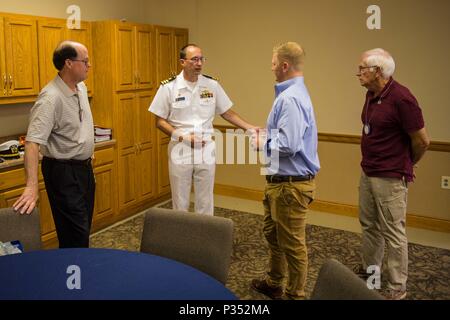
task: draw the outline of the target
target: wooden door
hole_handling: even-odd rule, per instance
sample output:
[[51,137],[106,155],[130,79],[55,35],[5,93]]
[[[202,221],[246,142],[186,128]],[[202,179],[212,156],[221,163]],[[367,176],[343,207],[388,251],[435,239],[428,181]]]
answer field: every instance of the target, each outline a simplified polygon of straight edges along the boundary
[[116,134],[118,150],[118,179],[119,201],[119,206],[120,210],[130,206],[136,203],[138,199],[137,184],[136,177],[137,173],[136,152],[137,154],[136,135],[136,126],[135,122],[136,114],[136,98],[134,93],[124,93],[122,94],[117,94],[117,98],[116,123],[117,123]]
[[116,57],[115,61],[116,65],[116,71],[115,75],[116,81],[116,90],[120,91],[123,90],[131,90],[136,88],[135,60],[135,35],[133,26],[126,24],[115,24],[116,53]]
[[38,55],[37,28],[37,21],[32,18],[21,18],[6,17],[4,20],[6,51],[6,63],[8,76],[8,96],[24,96],[37,95],[39,92],[39,78]]
[[4,18],[0,16],[0,85],[1,83],[0,90],[0,97],[8,96],[7,95],[8,93],[7,88],[8,90],[7,76],[5,51],[6,43],[5,45],[4,34]]
[[169,141],[167,140],[158,144],[158,185],[158,196],[167,195],[170,191],[170,182],[169,178],[168,159],[168,147]]
[[181,63],[180,65],[179,58],[179,54],[181,50],[184,46],[188,44],[188,30],[186,29],[182,29],[178,28],[174,30],[174,44],[173,61],[173,65],[174,65],[173,69],[176,70],[177,74],[181,72],[182,70]]
[[138,172],[139,197],[141,201],[149,199],[153,197],[155,193],[156,175],[154,140],[155,140],[155,118],[148,110],[150,104],[153,98],[153,93],[149,91],[150,92],[141,92],[137,94],[138,111],[136,120],[138,132],[138,146],[139,150],[137,154]]
[[142,89],[150,89],[154,88],[155,84],[154,74],[155,72],[154,67],[155,53],[154,42],[155,44],[154,35],[154,31],[152,26],[146,25],[137,25],[136,28],[136,66],[137,88]]
[[[55,231],[55,226],[48,197],[46,191],[44,182],[39,182],[39,194],[38,207],[40,215],[41,229],[41,234],[43,235],[48,234]],[[0,198],[2,198],[1,207],[11,207],[22,194],[24,190],[24,187],[21,187],[2,193]]]
[[94,61],[94,55],[92,51],[93,46],[92,43],[92,30],[90,22],[81,22],[80,29],[66,29],[66,39],[78,42],[84,45],[88,49],[89,59],[91,66],[89,70],[88,77],[84,82],[88,89],[88,95],[91,96],[93,95],[94,85],[94,72],[95,68]]
[[157,26],[156,29],[156,69],[157,79],[158,83],[172,76],[176,75],[176,71],[173,67],[173,30],[170,28]]
[[93,221],[95,222],[100,219],[113,214],[114,210],[114,202],[115,196],[114,187],[116,180],[114,168],[113,164],[108,164],[93,168],[96,180],[95,201]]
[[38,21],[38,37],[39,59],[40,89],[44,87],[56,76],[58,72],[53,63],[53,53],[56,48],[65,38],[65,20],[57,19],[42,19]]

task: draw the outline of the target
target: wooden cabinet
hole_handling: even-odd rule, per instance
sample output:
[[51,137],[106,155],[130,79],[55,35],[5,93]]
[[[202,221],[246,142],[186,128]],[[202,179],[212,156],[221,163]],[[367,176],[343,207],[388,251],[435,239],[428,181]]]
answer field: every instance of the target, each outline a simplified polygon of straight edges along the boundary
[[[156,39],[156,50],[157,72],[157,77],[159,82],[176,75],[180,73],[182,69],[179,60],[179,53],[182,47],[188,44],[188,30],[186,29],[157,26],[155,27]],[[169,193],[170,191],[170,187],[168,167],[168,156],[167,151],[170,138],[162,132],[158,130],[157,137],[157,157],[158,183],[157,181],[158,196]]]
[[[128,23],[117,21],[93,22],[93,37],[99,40],[94,42],[94,50],[96,65],[95,83],[96,87],[96,99],[94,103],[93,113],[96,124],[113,128],[113,135],[117,142],[118,190],[119,211],[122,216],[129,216],[154,201],[159,197],[167,196],[169,189],[159,192],[158,183],[159,179],[158,148],[155,118],[148,110],[155,93],[156,87],[157,72],[155,68],[159,63],[156,54],[155,27],[148,25]],[[170,58],[174,59],[172,50]]]
[[107,146],[97,149],[94,154],[93,167],[96,182],[95,199],[94,208],[93,223],[94,227],[103,220],[107,219],[115,213],[117,208],[117,202],[116,198],[117,190],[117,172],[115,160],[115,151],[113,146]]
[[154,53],[154,34],[153,27],[149,25],[132,24],[117,22],[114,25],[114,34],[116,46],[115,55],[115,68],[116,90],[120,91],[138,89],[152,89],[155,84],[153,51]]
[[155,26],[156,40],[157,81],[159,82],[180,73],[182,69],[179,60],[179,53],[182,47],[188,44],[188,29],[175,28],[160,26]]
[[[17,168],[15,169],[7,170],[0,172],[0,179],[2,182],[0,185],[0,207],[2,208],[11,207],[24,191],[25,185],[25,168]],[[39,195],[38,208],[40,212],[42,241],[45,243],[53,243],[49,246],[55,247],[56,232],[49,201],[41,173],[39,174]]]
[[[117,200],[116,196],[117,192],[117,174],[114,145],[106,144],[102,147],[96,148],[93,165],[96,182],[95,203],[92,229],[95,230],[110,224],[111,218],[117,210]],[[25,169],[21,167],[13,169],[0,171],[0,208],[11,207],[24,191],[26,179],[25,176]],[[57,237],[51,209],[42,175],[39,169],[39,196],[38,207],[40,212],[42,240],[45,247],[57,247]]]
[[66,20],[61,19],[39,18],[38,21],[38,35],[39,57],[40,87],[41,89],[56,76],[57,71],[53,64],[53,53],[58,44],[65,40],[71,40],[84,44],[88,50],[91,66],[89,71],[89,75],[85,82],[88,89],[88,95],[92,97],[94,86],[94,65],[92,49],[92,39],[91,22],[81,22],[80,29],[68,29],[66,25]]
[[0,73],[1,79],[0,104],[7,103],[22,102],[17,98],[35,96],[38,94],[39,90],[38,48],[37,43],[37,28],[36,19],[31,17],[0,14]]
[[122,211],[139,203],[153,198],[155,194],[155,187],[156,181],[155,176],[156,170],[154,140],[154,127],[155,129],[154,117],[147,110],[154,95],[150,92],[133,92],[129,93],[118,93],[115,114],[117,122],[116,138],[118,143],[119,197],[119,209]]

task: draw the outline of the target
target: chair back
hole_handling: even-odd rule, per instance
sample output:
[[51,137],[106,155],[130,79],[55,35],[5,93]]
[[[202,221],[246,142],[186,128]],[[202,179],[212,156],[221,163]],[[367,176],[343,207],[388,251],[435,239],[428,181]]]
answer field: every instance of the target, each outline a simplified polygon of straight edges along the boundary
[[183,263],[193,267],[211,276],[225,284],[227,279],[231,256],[233,239],[233,221],[226,218],[159,208],[151,208],[145,213],[145,217],[141,245],[141,252],[153,254],[169,258]]
[[0,241],[4,242],[16,240],[19,240],[23,246],[24,252],[34,251],[42,249],[41,237],[40,220],[39,210],[36,207],[30,215],[24,214],[23,215],[17,212],[12,208],[0,208]]
[[383,300],[384,298],[377,291],[369,289],[366,282],[360,278],[348,268],[338,261],[334,259],[328,259],[321,267],[313,292],[311,296],[311,300]]

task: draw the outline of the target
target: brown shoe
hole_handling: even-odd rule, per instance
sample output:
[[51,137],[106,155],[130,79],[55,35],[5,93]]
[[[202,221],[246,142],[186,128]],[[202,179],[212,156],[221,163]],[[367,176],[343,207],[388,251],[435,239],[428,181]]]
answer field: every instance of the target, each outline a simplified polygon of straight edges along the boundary
[[258,292],[259,292],[275,300],[279,300],[281,299],[283,295],[283,291],[282,287],[277,287],[279,286],[273,287],[268,285],[266,281],[266,280],[253,279],[251,283],[251,287]]

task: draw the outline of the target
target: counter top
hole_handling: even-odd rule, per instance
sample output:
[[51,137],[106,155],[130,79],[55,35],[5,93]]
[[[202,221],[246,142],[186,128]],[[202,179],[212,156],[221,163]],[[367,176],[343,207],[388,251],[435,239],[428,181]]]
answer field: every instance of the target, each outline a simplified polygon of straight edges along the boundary
[[[6,169],[23,166],[24,162],[24,159],[22,155],[20,159],[6,160],[4,162],[0,163],[0,170],[3,171]],[[95,150],[116,144],[116,140],[114,138],[113,140],[95,143]]]

